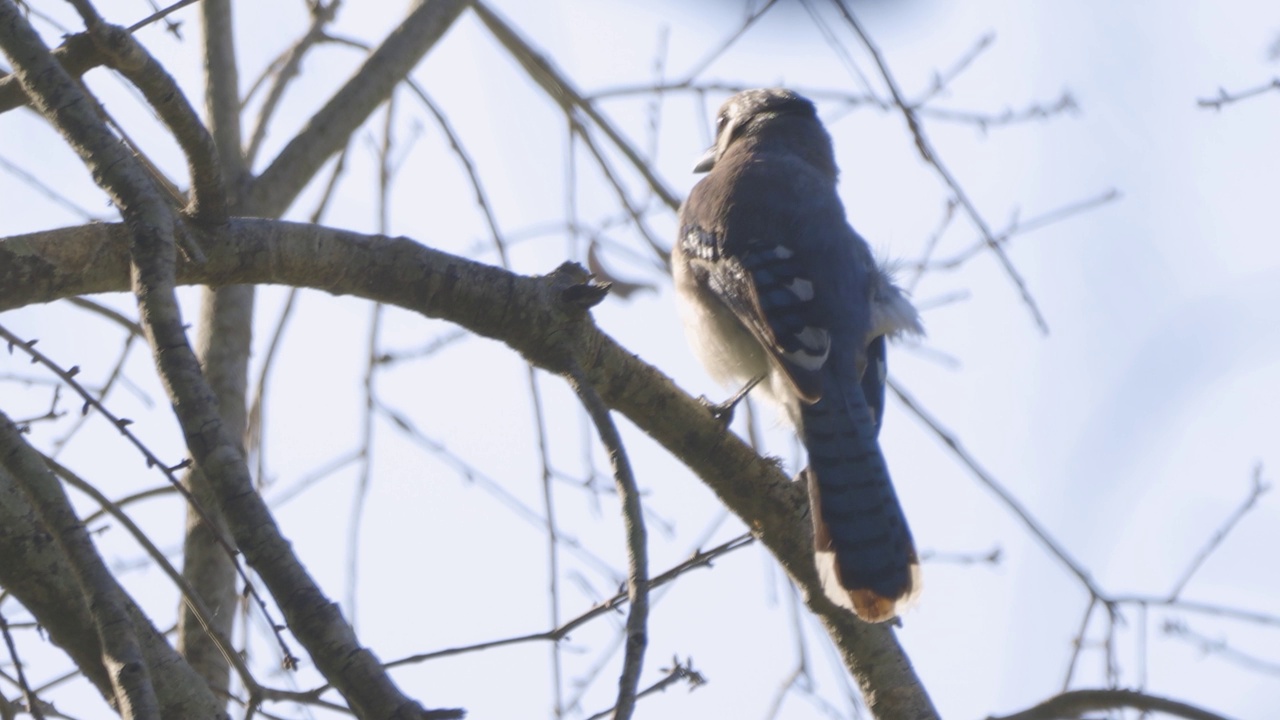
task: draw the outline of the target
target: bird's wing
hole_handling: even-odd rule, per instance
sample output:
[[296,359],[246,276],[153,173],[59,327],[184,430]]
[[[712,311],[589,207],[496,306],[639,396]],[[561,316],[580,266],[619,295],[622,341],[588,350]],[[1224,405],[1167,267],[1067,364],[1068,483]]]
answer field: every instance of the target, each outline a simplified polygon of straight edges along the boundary
[[813,285],[794,258],[794,252],[783,243],[754,239],[727,245],[725,239],[693,222],[685,225],[680,236],[686,254],[700,281],[720,299],[768,352],[785,374],[799,396],[808,402],[815,402],[821,395],[822,383],[819,372],[829,357],[831,344],[829,331],[816,320]]

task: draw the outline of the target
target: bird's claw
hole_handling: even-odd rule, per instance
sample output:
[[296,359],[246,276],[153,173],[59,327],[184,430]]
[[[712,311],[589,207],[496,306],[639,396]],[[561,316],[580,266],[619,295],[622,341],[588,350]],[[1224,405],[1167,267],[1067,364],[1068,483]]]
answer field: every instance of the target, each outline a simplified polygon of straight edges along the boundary
[[764,380],[766,376],[759,376],[748,383],[732,397],[720,403],[713,402],[705,396],[699,396],[699,402],[705,406],[713,417],[727,428],[731,425],[736,407],[754,387]]

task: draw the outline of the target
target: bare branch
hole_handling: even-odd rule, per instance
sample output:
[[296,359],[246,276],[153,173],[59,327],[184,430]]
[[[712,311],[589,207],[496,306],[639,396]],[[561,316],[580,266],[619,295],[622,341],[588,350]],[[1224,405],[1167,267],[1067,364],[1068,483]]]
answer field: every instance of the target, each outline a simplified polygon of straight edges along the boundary
[[934,418],[926,412],[920,404],[894,381],[890,379],[888,385],[898,399],[939,438],[979,481],[994,493],[1026,527],[1036,539],[1080,581],[1091,595],[1105,602],[1110,602],[1083,566],[1070,556],[1064,548],[1033,518],[1028,510],[1001,484],[983,468],[968,452],[956,437],[947,430]]
[[[4,615],[0,612],[0,632],[3,636],[8,653],[16,674],[17,682],[27,706],[27,710],[35,720],[44,720],[42,709],[43,702],[37,696],[28,683],[25,674],[23,662],[20,658],[10,630],[10,625]],[[3,711],[6,719],[16,717],[16,714],[9,711]],[[9,702],[1,697],[0,702],[7,706]]]
[[286,146],[254,182],[246,194],[247,215],[274,217],[282,214],[325,162],[348,143],[352,134],[391,93],[452,25],[467,4],[467,0],[417,0],[406,18],[372,54],[360,69]]
[[[234,666],[240,679],[248,689],[259,686],[244,660],[231,642],[226,630],[213,623],[218,614],[210,610],[202,596],[169,561],[165,555],[119,506],[74,472],[51,459],[45,458],[46,462],[64,480],[93,499],[103,511],[117,520],[181,592],[186,609],[193,614],[199,625],[228,664]],[[221,689],[225,692],[225,679]]]
[[140,29],[160,20],[164,19],[169,15],[178,10],[201,0],[178,0],[166,7],[155,12],[151,15],[141,20],[129,27],[129,32],[135,32]]
[[1272,91],[1280,91],[1280,76],[1265,84],[1249,89],[1231,94],[1223,88],[1219,88],[1217,96],[1210,98],[1202,98],[1197,100],[1197,105],[1202,108],[1212,108],[1220,111],[1225,105],[1242,101]]
[[[233,437],[243,439],[246,425],[245,394],[255,292],[250,286],[233,286],[201,289],[199,333],[196,346],[209,386],[216,396],[221,417]],[[225,206],[236,208],[246,171],[241,149],[237,64],[235,54],[230,0],[208,0],[201,5],[205,75],[205,106],[211,130],[207,133],[214,157],[202,161],[216,164],[227,181]],[[182,566],[183,578],[206,606],[229,609],[236,606],[236,579],[240,566],[223,545],[231,534],[206,476],[194,467],[184,475],[184,487],[198,499],[198,505],[187,504]],[[230,666],[235,666],[252,698],[260,690],[256,681],[243,679],[247,671],[242,658],[229,655],[218,638],[231,636],[236,614],[226,611],[202,618],[188,601],[179,608],[177,643],[181,653],[211,687],[225,694],[230,686]],[[245,588],[256,595],[256,587],[247,583]]]
[[[535,641],[559,641],[569,636],[572,632],[596,618],[615,613],[629,601],[629,591],[625,590],[601,602],[570,620],[547,631],[540,632],[413,655],[387,663],[387,667],[391,668],[500,647]],[[749,535],[742,535],[704,552],[696,552],[687,560],[652,578],[647,584],[648,590],[652,591],[669,583],[691,570],[702,567],[710,567],[714,560],[751,544],[755,540]]]
[[449,119],[418,83],[409,78],[407,85],[414,94],[421,101],[445,135],[454,153],[462,165],[474,192],[477,205],[481,211],[489,228],[493,244],[497,252],[501,266],[510,268],[507,245],[478,172],[470,155],[463,146]]
[[1078,690],[1065,692],[1029,709],[1008,716],[989,716],[987,720],[1057,720],[1080,717],[1087,713],[1097,711],[1118,710],[1128,708],[1146,712],[1161,712],[1189,720],[1228,720],[1228,718],[1188,704],[1131,690],[1106,689],[1102,690]]
[[1130,604],[1155,607],[1166,607],[1172,610],[1180,610],[1193,613],[1227,618],[1232,620],[1276,627],[1280,627],[1280,615],[1272,614],[1217,604],[1177,599],[1171,601],[1166,597],[1135,595],[1117,595],[1111,599],[1117,604]]
[[626,625],[627,631],[623,670],[619,679],[619,690],[613,713],[615,720],[629,720],[634,710],[638,685],[647,643],[648,597],[648,561],[647,541],[639,492],[625,448],[607,407],[591,385],[582,369],[574,363],[570,368],[571,383],[595,425],[609,456],[614,472],[615,484],[621,499],[628,554],[628,596],[630,607]]
[[[255,491],[242,453],[219,416],[216,402],[188,340],[173,290],[176,254],[173,237],[177,222],[145,172],[90,111],[89,102],[44,47],[11,0],[0,0],[0,26],[11,29],[0,41],[15,66],[16,73],[37,108],[66,135],[99,184],[111,194],[131,229],[132,284],[144,316],[156,363],[196,463],[209,479],[238,545],[271,590],[296,637],[307,647],[320,670],[337,686],[358,714],[407,718],[425,717],[427,712],[398,689],[368,650],[362,647],[349,624],[310,577],[286,541],[261,497]],[[267,185],[263,191],[279,199],[279,187]]]
[[995,43],[995,32],[987,32],[978,39],[972,47],[949,68],[942,72],[935,72],[931,87],[912,103],[913,107],[920,108],[946,91],[952,82],[967,70],[977,58]]
[[[642,691],[638,692],[635,697],[636,701],[655,692],[661,692],[680,681],[686,681],[690,686],[690,691],[706,683],[706,679],[693,667],[691,658],[682,663],[677,658],[673,658],[671,668],[663,668],[666,676]],[[621,718],[626,717],[618,704],[608,709],[592,715],[586,720],[602,720],[606,718]]]
[[[24,341],[0,325],[0,338],[8,342],[11,349],[18,346],[36,362],[48,368],[64,383],[78,394],[84,402],[83,413],[93,408],[105,417],[145,458],[148,468],[155,468],[168,479],[172,487],[182,494],[188,505],[207,527],[214,530],[218,527],[200,501],[178,478],[176,473],[191,466],[190,460],[185,459],[172,466],[161,460],[129,427],[134,421],[115,415],[74,378],[80,371],[78,366],[65,369],[35,349],[36,340]],[[246,591],[254,597],[261,611],[275,629],[277,642],[287,657],[292,656],[277,624],[272,621],[270,613],[248,576],[234,559],[237,554],[230,540],[214,531],[213,538],[232,561],[245,583]]]
[[958,201],[1019,292],[1038,327],[1043,333],[1048,333],[1048,325],[1025,282],[997,241],[988,224],[963,188],[941,161],[940,157],[932,146],[917,117],[917,110],[905,100],[882,54],[848,8],[844,0],[834,0],[842,15],[874,58],[883,79],[891,92],[895,105],[900,109],[914,138],[922,158],[933,167]]
[[258,119],[251,134],[248,148],[244,154],[246,165],[252,166],[265,139],[268,126],[290,82],[299,75],[302,61],[308,52],[317,44],[327,39],[324,27],[333,21],[342,0],[333,0],[327,4],[318,1],[309,5],[312,17],[311,24],[306,33],[288,49],[278,61],[272,64],[274,79],[261,108]]
[[[470,483],[476,484],[514,512],[517,517],[540,530],[549,527],[549,522],[544,515],[540,515],[508,490],[499,482],[468,463],[440,442],[424,434],[403,414],[384,404],[379,409],[417,445],[454,468]],[[593,552],[587,544],[557,527],[556,531],[557,545],[563,547],[597,571],[615,585],[624,580],[611,564]]]
[[1212,655],[1250,671],[1276,676],[1280,676],[1280,661],[1260,658],[1232,647],[1225,638],[1212,638],[1192,630],[1182,621],[1167,621],[1162,628],[1167,635],[1190,642],[1206,655]]
[[1059,98],[1047,104],[1033,103],[1020,110],[1008,108],[999,113],[986,113],[926,106],[917,108],[916,112],[924,116],[943,121],[975,125],[983,133],[994,127],[1005,126],[1037,120],[1046,120],[1061,115],[1078,113],[1079,107],[1070,92],[1064,92]]
[[[1062,206],[1025,220],[1016,215],[1006,227],[994,236],[998,244],[1005,245],[1014,237],[1057,223],[1074,216],[1121,199],[1121,193],[1112,187],[1092,197]],[[919,272],[935,270],[951,270],[959,267],[982,251],[987,245],[985,239],[979,238],[975,244],[947,258],[930,260],[927,255],[911,267]]]
[[545,56],[537,51],[510,26],[481,0],[474,0],[473,9],[498,40],[525,69],[528,74],[568,115],[571,123],[577,122],[573,111],[579,110],[591,120],[627,158],[636,171],[643,177],[653,191],[670,210],[677,210],[680,204],[679,198],[653,171],[649,165],[606,117],[601,114]]
[[1168,599],[1172,601],[1176,600],[1198,569],[1246,514],[1255,507],[1261,496],[1270,489],[1270,485],[1262,480],[1262,467],[1259,463],[1254,470],[1250,492],[1237,510],[1231,514],[1223,524],[1210,538],[1206,545],[1200,550],[1171,590]]
[[[599,331],[583,317],[566,318],[558,300],[562,284],[582,283],[586,272],[562,270],[547,276],[525,277],[434,250],[408,238],[371,237],[317,226],[236,218],[227,225],[204,265],[179,264],[181,281],[204,284],[247,283],[290,284],[387,302],[430,317],[445,317],[482,336],[498,338],[541,367],[564,374],[568,357],[578,357],[588,380],[609,406],[618,410],[692,468],[735,514],[743,519],[801,589],[806,605],[819,617],[877,713],[915,717],[936,717],[936,713],[890,626],[865,624],[826,598],[813,563],[807,492],[708,414],[704,406],[672,385],[669,379]],[[104,225],[52,231],[0,241],[0,268],[10,263],[12,281],[0,285],[0,309],[43,301],[42,297],[121,289],[128,278],[121,226]],[[55,273],[38,258],[54,242],[65,259]],[[22,254],[11,252],[10,242],[25,249]],[[406,271],[416,280],[403,283]]]
[[241,151],[241,131],[239,97],[239,71],[235,52],[231,0],[205,0],[200,7],[203,24],[203,49],[206,87],[205,106],[218,163],[233,206],[237,204],[248,163]]
[[90,28],[91,35],[101,51],[107,56],[107,63],[138,88],[168,128],[186,156],[191,180],[191,196],[188,210],[198,221],[215,224],[225,221],[228,213],[227,202],[218,154],[211,135],[173,78],[123,27],[99,23]]
[[[160,720],[160,705],[132,622],[127,613],[124,594],[97,552],[84,526],[79,522],[62,487],[51,473],[42,456],[25,442],[19,428],[0,412],[0,461],[17,481],[65,556],[70,560],[72,569],[91,610],[103,654],[103,662],[110,675],[116,709],[127,720]],[[0,26],[12,27],[8,13],[17,10],[11,4],[0,2]]]
[[[550,622],[554,629],[560,626],[561,585],[560,578],[561,565],[560,558],[561,535],[556,518],[556,507],[554,499],[548,433],[542,395],[538,382],[537,371],[534,365],[525,363],[525,372],[532,404],[534,426],[536,431],[547,548],[547,575]],[[562,647],[559,642],[553,642],[550,649],[553,710],[556,717],[564,715]]]
[[0,156],[0,168],[21,180],[24,185],[34,189],[55,203],[87,222],[100,222],[105,221],[107,217],[96,214],[72,201],[59,190],[41,180],[42,179]]
[[685,77],[691,80],[699,75],[709,67],[731,47],[768,11],[776,4],[778,0],[766,0],[759,8],[748,13],[740,24],[718,44],[690,68]]

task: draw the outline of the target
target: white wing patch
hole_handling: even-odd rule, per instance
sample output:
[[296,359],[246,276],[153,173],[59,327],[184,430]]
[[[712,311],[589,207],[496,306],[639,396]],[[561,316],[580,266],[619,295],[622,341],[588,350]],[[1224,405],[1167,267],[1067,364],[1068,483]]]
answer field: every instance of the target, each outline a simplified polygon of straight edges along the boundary
[[795,336],[803,346],[799,349],[791,352],[783,353],[783,357],[798,366],[809,371],[819,370],[825,364],[830,352],[830,336],[828,330],[807,326]]
[[790,292],[801,301],[810,301],[815,297],[814,292],[813,283],[808,280],[800,278],[796,278],[786,287]]

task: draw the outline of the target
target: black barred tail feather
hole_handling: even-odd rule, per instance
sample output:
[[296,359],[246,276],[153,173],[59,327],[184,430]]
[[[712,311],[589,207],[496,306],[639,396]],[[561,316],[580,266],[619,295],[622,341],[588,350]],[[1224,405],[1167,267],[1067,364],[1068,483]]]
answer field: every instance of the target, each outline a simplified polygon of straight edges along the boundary
[[918,560],[906,519],[892,486],[885,461],[878,446],[873,416],[858,386],[847,392],[838,392],[839,383],[831,382],[819,402],[801,407],[803,440],[809,455],[808,480],[815,534],[816,561],[827,595],[868,622],[882,622],[895,617],[920,588]]

